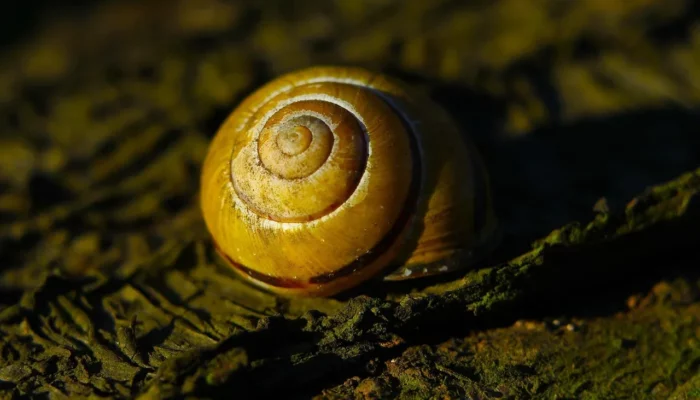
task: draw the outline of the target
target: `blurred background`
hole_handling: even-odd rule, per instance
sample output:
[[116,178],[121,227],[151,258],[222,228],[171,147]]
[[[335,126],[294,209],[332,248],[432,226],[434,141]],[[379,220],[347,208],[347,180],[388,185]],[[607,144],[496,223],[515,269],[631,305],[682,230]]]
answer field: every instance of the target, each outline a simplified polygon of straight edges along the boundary
[[598,210],[620,210],[635,194],[698,166],[700,159],[697,106],[700,102],[700,7],[694,1],[606,0],[393,1],[223,1],[211,0],[83,1],[63,2],[34,0],[4,4],[0,17],[0,212],[3,286],[19,290],[36,285],[50,265],[78,272],[97,266],[123,265],[122,255],[146,253],[177,236],[203,231],[196,204],[199,168],[209,142],[222,120],[246,94],[280,73],[316,64],[359,65],[388,73],[428,89],[481,149],[492,177],[498,210],[507,232],[505,256],[520,253],[530,242],[571,221],[588,221]]

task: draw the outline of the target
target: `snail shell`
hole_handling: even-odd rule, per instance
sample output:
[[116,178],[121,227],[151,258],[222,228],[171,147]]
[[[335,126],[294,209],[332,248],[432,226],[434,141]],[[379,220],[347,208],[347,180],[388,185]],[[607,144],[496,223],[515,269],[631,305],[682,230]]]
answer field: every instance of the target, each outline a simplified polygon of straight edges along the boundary
[[496,229],[487,176],[476,151],[435,104],[385,76],[357,68],[335,67],[314,67],[281,76],[251,94],[231,114],[216,133],[203,166],[201,194],[202,213],[219,252],[237,272],[259,286],[284,295],[329,296],[356,285],[384,270],[385,280],[396,280],[444,272],[466,265],[491,246]]

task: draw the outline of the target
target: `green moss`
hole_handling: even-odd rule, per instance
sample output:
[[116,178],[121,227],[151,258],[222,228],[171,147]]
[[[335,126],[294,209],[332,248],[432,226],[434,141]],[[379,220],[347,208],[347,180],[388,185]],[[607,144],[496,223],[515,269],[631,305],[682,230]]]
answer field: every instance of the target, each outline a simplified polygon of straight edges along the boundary
[[497,398],[665,398],[673,387],[684,387],[688,396],[692,395],[697,379],[697,364],[700,360],[700,307],[694,301],[700,297],[700,284],[680,280],[658,285],[629,312],[609,317],[571,320],[550,325],[537,321],[522,320],[509,327],[475,333],[460,339],[451,339],[438,345],[409,347],[398,356],[385,361],[377,375],[358,380],[352,380],[326,391],[319,398],[348,398],[365,392],[370,388],[380,388],[392,398],[478,397]]

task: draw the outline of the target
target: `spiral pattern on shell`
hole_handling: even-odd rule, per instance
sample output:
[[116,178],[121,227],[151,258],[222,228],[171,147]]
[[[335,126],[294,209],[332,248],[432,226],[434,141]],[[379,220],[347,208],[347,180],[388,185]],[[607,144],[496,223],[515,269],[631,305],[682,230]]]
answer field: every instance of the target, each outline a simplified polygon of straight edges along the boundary
[[392,265],[395,269],[384,274],[384,280],[402,280],[459,269],[493,247],[497,223],[492,207],[487,175],[477,153],[446,113],[427,96],[385,76],[359,68],[314,67],[280,76],[246,98],[225,121],[211,143],[202,171],[201,201],[204,218],[219,252],[237,272],[253,283],[284,295],[330,295],[358,284]]
[[[264,104],[258,111],[259,117],[251,121],[251,141],[232,157],[232,183],[239,197],[248,208],[262,217],[279,222],[296,222],[311,221],[330,214],[350,199],[364,174],[370,153],[368,143],[372,146],[372,157],[389,157],[399,173],[405,173],[406,162],[411,160],[401,156],[409,153],[405,143],[393,141],[398,147],[375,149],[374,135],[387,129],[395,129],[400,126],[390,118],[372,119],[348,102],[347,98],[352,96],[376,110],[383,106],[373,95],[346,84],[325,82],[300,86],[279,94]],[[368,175],[366,186],[372,184]],[[369,159],[371,166],[378,163]]]
[[[203,197],[221,199],[216,208],[204,206],[205,218],[221,252],[238,268],[260,280],[288,287],[313,285],[333,280],[344,267],[346,273],[357,273],[360,268],[368,274],[386,258],[392,258],[400,246],[398,238],[407,222],[406,207],[410,207],[409,193],[420,178],[419,160],[410,126],[393,107],[387,93],[400,94],[397,87],[375,75],[341,70],[324,73],[322,68],[280,78],[261,88],[243,102],[223,125],[212,144],[203,175],[215,181],[203,183]],[[357,260],[371,256],[370,262],[360,265]]]

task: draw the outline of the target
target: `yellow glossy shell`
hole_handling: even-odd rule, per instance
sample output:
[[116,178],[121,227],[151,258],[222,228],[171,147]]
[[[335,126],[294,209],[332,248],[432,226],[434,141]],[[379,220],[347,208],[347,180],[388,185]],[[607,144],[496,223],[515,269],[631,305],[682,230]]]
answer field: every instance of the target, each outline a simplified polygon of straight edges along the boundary
[[426,99],[415,99],[401,84],[381,75],[357,68],[333,67],[315,67],[281,76],[254,92],[237,107],[220,128],[211,144],[202,172],[201,202],[204,217],[218,250],[236,271],[259,286],[286,295],[331,295],[358,284],[391,266],[404,266],[385,279],[399,279],[453,269],[453,264],[438,265],[443,261],[456,260],[463,265],[494,231],[495,219],[491,211],[487,180],[477,154],[438,107]]

